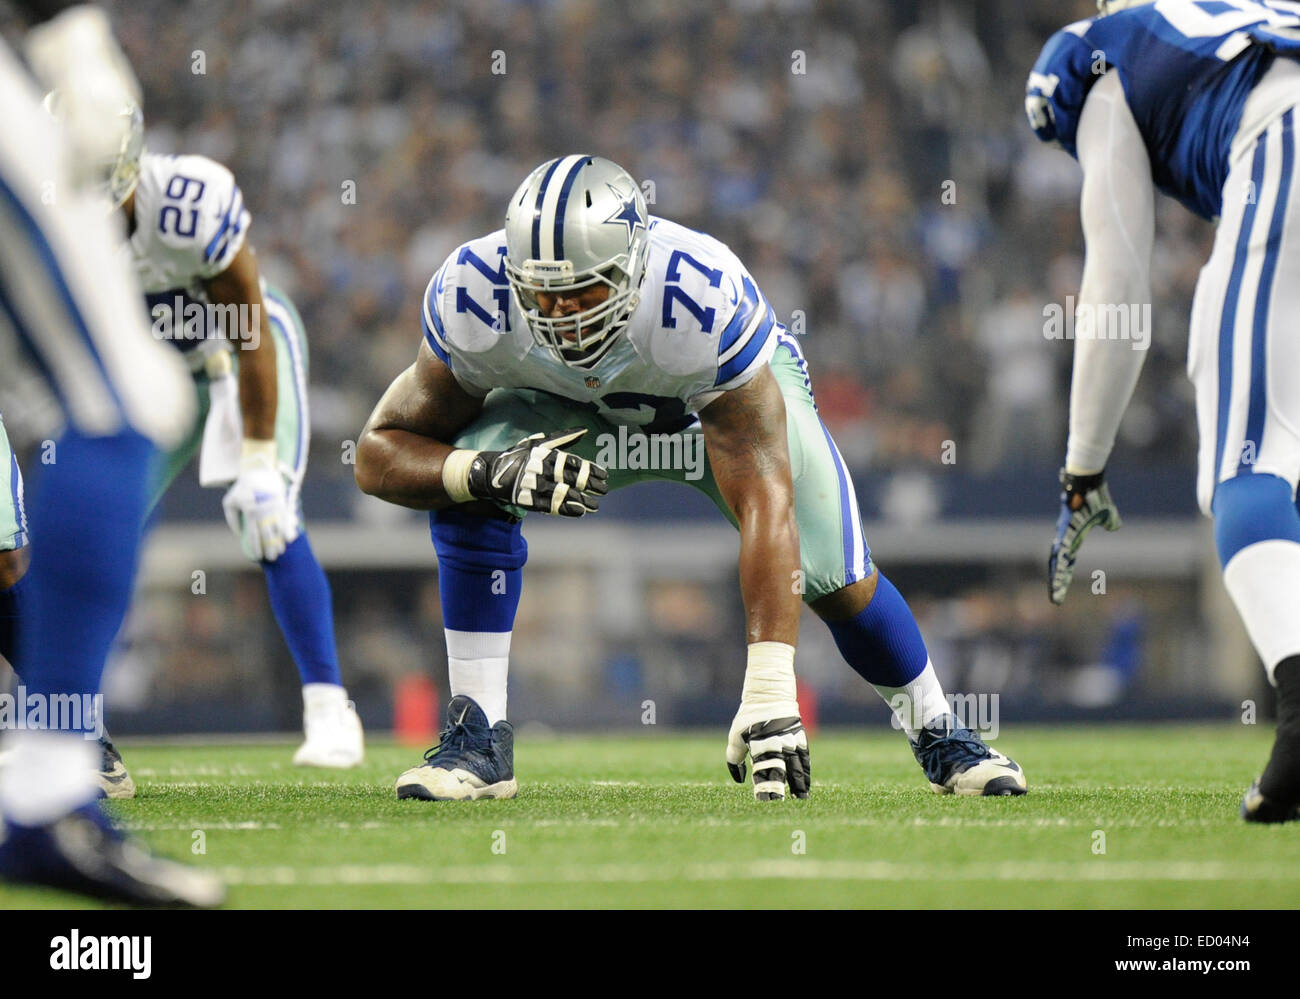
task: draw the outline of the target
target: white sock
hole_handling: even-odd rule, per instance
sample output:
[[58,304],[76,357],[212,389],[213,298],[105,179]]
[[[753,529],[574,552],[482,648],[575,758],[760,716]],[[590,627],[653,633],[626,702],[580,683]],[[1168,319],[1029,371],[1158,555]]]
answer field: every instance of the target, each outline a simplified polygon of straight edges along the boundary
[[486,714],[489,726],[506,718],[508,661],[512,632],[468,632],[445,629],[448,657],[449,679],[452,696],[466,695],[476,701]]
[[96,776],[100,761],[100,747],[94,739],[86,739],[80,734],[42,730],[15,730],[10,732],[4,748],[13,751],[0,773],[0,815],[18,825],[33,826],[49,823],[96,799],[99,792]]
[[324,711],[332,707],[342,709],[347,705],[346,689],[340,685],[329,683],[305,683],[302,688],[305,712],[309,713],[318,710]]
[[927,664],[921,673],[905,686],[893,687],[873,685],[878,694],[893,708],[896,724],[900,726],[910,739],[916,739],[922,727],[937,718],[950,713],[951,709],[931,662],[927,658]]
[[1274,669],[1284,658],[1300,653],[1300,615],[1296,614],[1295,601],[1300,589],[1300,544],[1290,540],[1274,539],[1251,544],[1238,552],[1228,561],[1223,573],[1224,582],[1256,650],[1265,664],[1270,683],[1275,684]]

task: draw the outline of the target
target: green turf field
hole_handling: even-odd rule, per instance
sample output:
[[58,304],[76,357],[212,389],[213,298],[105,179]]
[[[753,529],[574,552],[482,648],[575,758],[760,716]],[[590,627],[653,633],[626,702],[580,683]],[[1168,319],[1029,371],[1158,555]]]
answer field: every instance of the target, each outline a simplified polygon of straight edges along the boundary
[[[434,803],[395,800],[391,783],[421,752],[373,741],[365,768],[336,775],[298,770],[289,765],[292,745],[178,745],[118,743],[140,789],[136,799],[112,805],[121,821],[163,851],[218,869],[229,879],[233,907],[706,907],[711,906],[1032,907],[1293,907],[1300,903],[1300,825],[1248,828],[1236,815],[1241,794],[1267,757],[1272,735],[1267,725],[1006,729],[995,744],[1025,766],[1031,793],[1023,798],[961,799],[931,793],[897,732],[823,732],[812,740],[814,791],[810,800],[759,804],[724,772],[724,732],[709,736],[655,731],[642,736],[548,737],[520,733],[516,754],[519,798],[506,802]],[[0,908],[76,906],[68,895],[0,887]]]

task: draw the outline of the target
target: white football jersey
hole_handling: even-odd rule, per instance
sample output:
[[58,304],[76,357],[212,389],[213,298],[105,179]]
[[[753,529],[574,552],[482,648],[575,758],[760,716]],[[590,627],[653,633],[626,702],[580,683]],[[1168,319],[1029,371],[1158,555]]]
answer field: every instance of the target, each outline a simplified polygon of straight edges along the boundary
[[424,337],[435,354],[449,366],[461,387],[480,398],[495,388],[526,388],[564,397],[613,422],[657,432],[674,432],[694,424],[697,412],[724,391],[744,385],[770,362],[780,328],[774,313],[739,259],[720,241],[667,220],[652,217],[649,227],[649,251],[640,300],[617,342],[602,359],[590,368],[569,367],[534,339],[509,288],[504,267],[506,244],[504,229],[466,243],[452,252],[426,289],[423,311]]
[[[174,156],[145,153],[142,157],[134,207],[135,227],[129,241],[129,251],[155,322],[162,306],[175,310],[177,300],[207,302],[202,282],[223,272],[243,247],[251,220],[231,171],[206,157],[192,155]],[[178,333],[173,339],[183,348],[202,338],[191,331],[183,336]]]

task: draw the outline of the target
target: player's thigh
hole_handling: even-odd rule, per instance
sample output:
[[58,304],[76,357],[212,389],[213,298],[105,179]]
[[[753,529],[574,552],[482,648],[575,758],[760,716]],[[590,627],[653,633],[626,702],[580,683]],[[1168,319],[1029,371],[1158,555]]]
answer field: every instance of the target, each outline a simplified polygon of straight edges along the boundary
[[0,420],[0,552],[15,551],[28,543],[22,476],[3,423]]
[[170,448],[156,452],[152,462],[150,474],[150,513],[155,508],[177,477],[190,463],[198,453],[202,444],[204,424],[210,411],[210,391],[207,377],[201,374],[193,378],[197,409],[197,414],[184,430],[184,435],[177,444]]
[[182,361],[150,335],[137,283],[118,247],[119,236],[98,199],[80,196],[63,185],[59,143],[52,123],[42,111],[29,83],[6,49],[0,51],[0,105],[6,125],[0,132],[0,307],[8,321],[0,325],[15,335],[46,376],[73,426],[91,437],[117,433],[130,427],[167,446],[176,442],[177,415],[192,409],[193,399]]
[[787,429],[794,481],[796,515],[800,537],[804,598],[809,603],[868,577],[872,572],[870,553],[862,526],[857,498],[849,471],[830,434],[816,411],[805,363],[795,342],[778,346],[772,365],[786,403]]
[[1217,484],[1242,474],[1271,474],[1287,480],[1294,490],[1300,477],[1300,214],[1300,195],[1294,177],[1287,177],[1282,167],[1294,164],[1299,153],[1296,132],[1279,122],[1270,127],[1252,153],[1235,160],[1224,188],[1223,210],[1210,259],[1200,273],[1193,305],[1189,342],[1188,372],[1195,389],[1199,441],[1197,494],[1201,509],[1208,514]]
[[[596,461],[601,437],[616,430],[598,415],[572,402],[529,389],[497,389],[489,393],[479,414],[451,443],[458,448],[493,451],[508,449],[530,435],[541,432],[547,433],[583,427],[588,433],[564,449],[586,459]],[[608,479],[611,490],[630,484],[630,478],[612,468]],[[527,511],[514,507],[503,507],[511,514],[522,518]]]
[[[863,529],[855,492],[846,465],[816,411],[806,365],[796,343],[787,335],[774,354],[770,367],[781,389],[786,408],[787,435],[800,541],[802,579],[791,582],[801,587],[804,601],[810,603],[871,575],[870,554]],[[734,525],[734,518],[726,504],[706,463],[706,473],[699,481],[690,483],[705,492]]]

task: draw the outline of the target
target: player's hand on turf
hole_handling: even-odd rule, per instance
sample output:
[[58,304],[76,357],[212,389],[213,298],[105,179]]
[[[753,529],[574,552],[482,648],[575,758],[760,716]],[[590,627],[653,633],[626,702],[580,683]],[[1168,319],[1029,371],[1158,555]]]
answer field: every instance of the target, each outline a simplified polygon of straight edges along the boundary
[[1110,531],[1119,530],[1121,519],[1104,480],[1104,471],[1089,475],[1072,475],[1061,469],[1060,478],[1063,489],[1060,499],[1061,504],[1056,533],[1050,552],[1048,568],[1049,598],[1056,605],[1062,604],[1072,580],[1078,551],[1086,535],[1093,527],[1101,526]]
[[297,537],[299,533],[297,511],[290,502],[287,483],[276,466],[273,453],[245,454],[242,460],[238,477],[223,498],[223,508],[228,525],[240,540],[245,554],[255,561],[274,562]]
[[533,434],[506,451],[479,451],[468,468],[468,490],[473,496],[544,513],[570,517],[579,517],[599,509],[599,498],[608,492],[607,470],[603,466],[562,449],[587,434],[586,428],[574,428],[562,432]]
[[742,705],[732,724],[729,734],[726,755],[728,770],[736,783],[744,783],[746,773],[745,760],[749,755],[753,769],[753,787],[755,800],[784,800],[787,782],[791,792],[797,798],[808,798],[811,784],[808,741],[799,714],[797,701],[786,704]]

